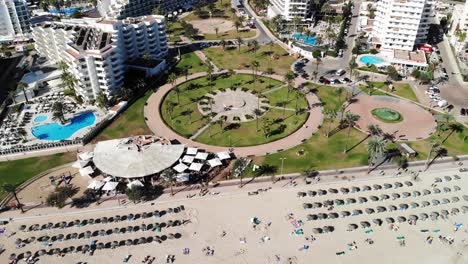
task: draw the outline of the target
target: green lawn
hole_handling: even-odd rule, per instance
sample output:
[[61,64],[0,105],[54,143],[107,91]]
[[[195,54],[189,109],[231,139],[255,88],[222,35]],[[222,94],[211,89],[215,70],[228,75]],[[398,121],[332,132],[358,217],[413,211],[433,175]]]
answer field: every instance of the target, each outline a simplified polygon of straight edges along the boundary
[[[292,133],[302,126],[308,117],[308,113],[303,113],[296,116],[294,111],[285,111],[283,116],[283,110],[275,109],[270,109],[266,114],[259,119],[257,131],[257,121],[244,122],[239,124],[241,126],[230,129],[227,128],[228,124],[221,126],[217,124],[213,124],[210,128],[204,131],[201,135],[196,138],[196,141],[212,145],[237,147],[257,145],[262,144],[280,139]],[[265,120],[270,120],[272,121],[284,119],[285,120],[271,126],[271,130],[273,131],[270,136],[265,137],[262,127]]]
[[[295,109],[302,109],[307,108],[307,101],[305,97],[296,89],[294,89],[289,92],[288,93],[288,89],[285,87],[279,90],[266,94],[269,99],[269,104],[272,106],[283,107]],[[296,106],[297,103],[297,108]]]
[[167,27],[166,30],[169,37],[168,41],[171,42],[181,41],[181,39],[179,36],[184,34],[184,31],[180,23],[180,22],[175,21],[173,22],[167,23]]
[[178,74],[180,75],[182,71],[182,69],[188,67],[189,71],[190,74],[207,71],[206,70],[206,66],[205,65],[200,59],[192,50],[186,49],[185,50],[181,50],[181,60],[176,66],[174,71]]
[[[182,84],[178,86],[181,92],[179,94],[179,99],[177,98],[177,94],[174,90],[167,94],[162,106],[162,117],[168,126],[181,135],[188,137],[192,135],[202,127],[208,124],[209,120],[203,117],[201,113],[199,112],[197,103],[201,97],[205,96],[211,89],[216,90],[233,86],[240,88],[245,88],[259,92],[267,91],[269,86],[276,87],[282,84],[281,82],[262,77],[258,77],[256,86],[254,87],[252,80],[254,76],[245,74],[238,74],[231,77],[218,76],[213,83],[213,89],[208,84],[208,78],[199,78]],[[174,108],[171,120],[168,110],[168,106],[170,102],[176,104]],[[277,98],[273,95],[266,95],[267,98]],[[189,89],[192,84],[195,88],[193,89]]]
[[243,39],[255,37],[257,31],[253,30],[243,30],[238,32],[234,29],[226,32],[218,33],[217,37],[216,34],[204,34],[204,40],[231,40],[240,37]]
[[[5,183],[9,183],[17,185],[22,183],[36,175],[42,172],[47,170],[76,160],[76,153],[65,153],[63,154],[58,154],[47,156],[38,157],[4,162],[0,162],[0,185],[3,185]],[[2,188],[0,188],[0,198],[5,195]]]
[[412,87],[407,83],[394,83],[395,92],[394,90],[392,93],[408,99],[416,102],[420,102],[419,101],[417,98],[417,97],[413,91]]
[[295,60],[285,51],[279,45],[273,45],[271,48],[267,45],[263,45],[255,53],[246,46],[242,46],[239,53],[238,48],[233,48],[224,50],[220,47],[212,47],[204,50],[204,53],[219,67],[225,69],[250,69],[250,64],[254,59],[260,63],[259,71],[266,71],[269,67],[273,69],[276,74],[283,75],[289,71]]

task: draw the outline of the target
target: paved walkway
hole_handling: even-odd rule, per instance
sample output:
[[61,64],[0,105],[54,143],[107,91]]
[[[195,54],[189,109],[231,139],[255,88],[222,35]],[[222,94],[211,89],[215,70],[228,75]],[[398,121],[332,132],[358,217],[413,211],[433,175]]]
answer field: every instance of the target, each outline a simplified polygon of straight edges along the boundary
[[[298,145],[310,137],[317,131],[323,120],[322,109],[319,107],[312,107],[320,102],[318,98],[312,93],[308,93],[305,97],[310,107],[309,112],[309,118],[302,127],[290,135],[282,139],[261,145],[246,147],[242,147],[232,148],[235,155],[239,157],[243,157],[251,155],[260,156],[288,149]],[[177,140],[182,144],[192,147],[200,148],[210,152],[215,152],[226,151],[227,147],[214,146],[201,143],[186,138],[178,134],[165,124],[161,117],[160,107],[165,95],[174,87],[170,84],[166,84],[158,89],[155,93],[150,96],[144,109],[144,115],[148,126],[155,135],[165,137],[171,140]],[[187,81],[208,75],[204,73],[198,73],[188,76]],[[271,75],[264,74],[263,76],[278,80],[283,81],[283,77],[275,74]],[[239,74],[251,74],[251,70],[235,70]],[[175,82],[176,85],[186,82],[184,77],[180,77]],[[218,74],[226,73],[228,71],[220,71]]]

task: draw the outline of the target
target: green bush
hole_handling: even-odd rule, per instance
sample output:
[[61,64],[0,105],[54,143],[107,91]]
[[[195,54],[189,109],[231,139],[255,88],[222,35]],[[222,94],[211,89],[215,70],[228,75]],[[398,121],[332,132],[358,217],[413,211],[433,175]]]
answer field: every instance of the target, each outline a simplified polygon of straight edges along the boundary
[[375,49],[371,49],[370,52],[371,54],[375,54],[373,55],[380,53]]
[[65,96],[74,96],[75,94],[73,90],[71,89],[66,89],[63,91]]
[[327,53],[327,55],[333,57],[337,57],[337,52],[334,50],[328,50]]

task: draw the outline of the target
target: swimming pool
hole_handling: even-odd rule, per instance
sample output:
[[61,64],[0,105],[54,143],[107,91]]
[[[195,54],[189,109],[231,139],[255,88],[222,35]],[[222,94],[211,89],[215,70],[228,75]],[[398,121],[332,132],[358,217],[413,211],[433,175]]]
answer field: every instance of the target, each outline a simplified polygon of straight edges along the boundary
[[315,45],[316,39],[315,37],[308,37],[304,35],[298,33],[294,33],[296,34],[293,34],[293,38],[298,39],[307,44],[311,45]]
[[34,122],[42,122],[48,119],[48,116],[42,115],[38,116],[34,119]]
[[[67,15],[65,16],[69,16],[76,10],[78,10],[78,8],[74,7],[70,7],[72,8],[65,9],[55,10],[57,9],[53,10],[49,10],[49,13],[56,14],[57,14],[61,13]],[[87,10],[84,8],[82,8],[81,11],[84,12]]]
[[382,63],[385,62],[383,59],[375,56],[362,56],[360,59],[361,62],[367,65],[367,64],[372,65],[377,65]]
[[76,132],[86,127],[93,125],[96,119],[96,117],[93,112],[86,112],[72,118],[70,123],[66,125],[61,125],[60,123],[56,122],[51,123],[43,125],[36,126],[32,128],[32,134],[37,138],[43,140],[64,140],[70,137]]

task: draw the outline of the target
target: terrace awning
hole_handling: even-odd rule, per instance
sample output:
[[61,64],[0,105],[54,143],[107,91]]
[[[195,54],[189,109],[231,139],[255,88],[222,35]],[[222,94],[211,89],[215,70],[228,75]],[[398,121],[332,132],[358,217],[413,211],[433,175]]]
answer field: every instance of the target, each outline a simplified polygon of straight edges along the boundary
[[202,169],[203,165],[202,163],[192,163],[189,168],[189,170],[194,171],[200,171]]
[[202,160],[206,160],[208,156],[208,153],[200,152],[198,152],[195,157],[195,159]]
[[183,155],[182,162],[187,163],[193,163],[195,157],[194,156],[186,155],[184,157]]
[[78,160],[76,161],[72,164],[73,169],[74,168],[80,169],[85,167],[89,162],[89,160]]
[[80,154],[79,153],[79,158],[82,160],[86,161],[90,161],[94,156],[94,153],[92,152],[84,152]]
[[120,183],[116,182],[110,182],[110,181],[106,183],[105,184],[102,189],[104,191],[110,191],[115,190],[117,186]]
[[198,150],[199,149],[190,147],[188,148],[187,149],[186,154],[189,155],[196,155],[198,151]]
[[230,159],[231,157],[229,153],[225,151],[226,152],[219,152],[216,154],[219,159],[222,160],[226,159]]
[[217,158],[209,160],[208,161],[209,165],[212,167],[221,166],[222,164],[221,160]]
[[184,170],[188,169],[188,166],[182,163],[180,163],[173,167],[174,170],[180,173],[186,171]]
[[94,173],[94,171],[92,167],[90,166],[86,166],[88,167],[85,167],[79,170],[80,175],[83,176],[89,176],[89,175]]
[[99,189],[105,185],[105,182],[98,181],[94,180],[92,180],[90,184],[86,187],[89,189],[99,190],[97,189]]

